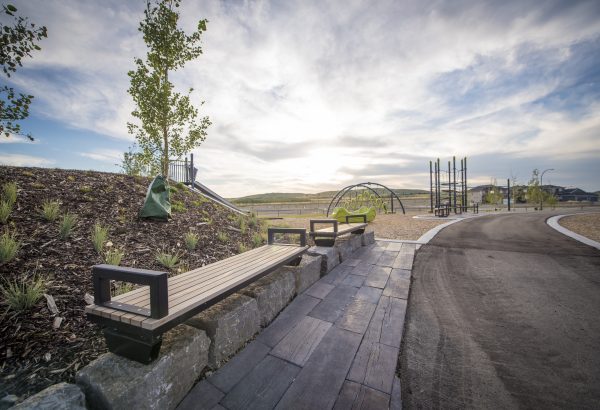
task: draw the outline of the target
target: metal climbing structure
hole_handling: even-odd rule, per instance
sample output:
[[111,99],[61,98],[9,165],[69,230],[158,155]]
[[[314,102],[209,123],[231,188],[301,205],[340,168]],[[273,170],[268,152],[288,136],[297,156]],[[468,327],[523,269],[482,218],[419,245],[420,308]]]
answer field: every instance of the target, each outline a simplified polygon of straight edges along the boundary
[[457,168],[456,156],[453,156],[452,161],[447,161],[447,169],[442,169],[442,165],[439,158],[434,161],[429,161],[430,175],[430,212],[438,216],[447,216],[451,212],[457,214],[468,211],[470,208],[475,212],[479,211],[476,206],[469,206],[467,195],[467,157],[460,159],[460,168]]
[[404,206],[396,193],[385,185],[371,182],[363,182],[356,184],[350,185],[337,192],[329,204],[326,215],[329,216],[333,209],[339,205],[343,198],[346,198],[353,195],[357,196],[362,191],[366,190],[374,194],[376,197],[386,201],[389,200],[389,213],[395,213],[395,201],[397,201],[404,215],[405,211]]

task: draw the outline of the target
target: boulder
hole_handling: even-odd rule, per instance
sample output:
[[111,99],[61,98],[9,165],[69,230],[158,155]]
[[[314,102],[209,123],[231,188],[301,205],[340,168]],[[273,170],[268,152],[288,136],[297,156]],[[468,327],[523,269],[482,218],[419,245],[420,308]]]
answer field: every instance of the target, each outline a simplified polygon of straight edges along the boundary
[[313,256],[321,257],[321,261],[320,272],[321,276],[323,276],[330,272],[333,269],[340,263],[339,250],[334,247],[312,246],[307,251],[306,255]]
[[294,297],[296,290],[294,273],[288,269],[279,269],[274,272],[264,277],[240,291],[239,293],[243,294],[256,300],[260,318],[260,325],[265,328],[277,315]]
[[374,231],[369,231],[371,232],[365,232],[361,235],[362,245],[363,246],[367,246],[375,243],[375,235]]
[[81,389],[76,385],[62,382],[58,384],[53,385],[30,397],[12,408],[16,410],[42,409],[71,410],[85,410],[85,396]]
[[256,299],[240,294],[234,294],[188,320],[186,324],[205,331],[211,341],[208,357],[208,365],[213,369],[217,369],[231,356],[244,346],[260,329],[260,315]]
[[86,395],[88,406],[93,409],[173,409],[186,395],[207,364],[210,340],[203,331],[186,325],[179,325],[163,335],[162,347],[159,357],[152,363],[145,365],[111,353],[104,354],[77,373],[76,378],[77,384],[82,387]]

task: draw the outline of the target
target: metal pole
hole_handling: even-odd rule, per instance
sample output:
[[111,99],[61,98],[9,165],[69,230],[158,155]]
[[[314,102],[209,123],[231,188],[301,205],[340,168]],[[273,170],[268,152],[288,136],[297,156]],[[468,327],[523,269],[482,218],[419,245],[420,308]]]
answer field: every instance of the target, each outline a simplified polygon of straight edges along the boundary
[[465,203],[469,202],[468,201],[468,192],[467,173],[467,157],[464,157],[464,178],[465,196]]
[[541,173],[540,180],[540,210],[543,210],[543,175],[548,171],[552,171],[555,169],[546,169]]
[[448,193],[447,191],[448,198],[447,203],[448,201],[448,206],[452,206],[451,184],[452,182],[451,163],[451,161],[448,161]]
[[440,180],[441,174],[441,172],[440,161],[438,157],[437,162],[437,190],[438,198],[437,207],[439,208],[441,205],[441,178]]
[[510,179],[507,179],[508,193],[507,191],[508,203],[508,210],[510,213],[511,209],[511,194]]
[[453,193],[454,211],[455,215],[457,213],[456,204],[457,206],[456,195],[456,159],[454,155],[453,158]]
[[193,153],[191,153],[190,156],[190,182],[193,188],[195,180],[194,169],[194,160]]
[[433,179],[432,172],[432,162],[430,159],[429,163],[430,169],[430,212],[433,213],[433,182],[432,177]]

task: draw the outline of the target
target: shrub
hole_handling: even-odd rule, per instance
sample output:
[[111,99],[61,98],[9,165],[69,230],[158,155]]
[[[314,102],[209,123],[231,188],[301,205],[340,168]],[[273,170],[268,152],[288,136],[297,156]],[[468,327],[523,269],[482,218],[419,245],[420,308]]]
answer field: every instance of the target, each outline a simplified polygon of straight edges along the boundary
[[263,243],[263,236],[259,233],[255,233],[252,237],[252,244],[254,248],[261,246]]
[[12,234],[6,229],[5,233],[0,236],[0,264],[3,264],[9,262],[16,257],[21,244],[16,238],[14,231]]
[[24,277],[19,281],[8,281],[3,285],[0,286],[0,291],[9,308],[17,312],[22,312],[28,310],[36,304],[40,300],[44,293],[45,289],[44,281],[39,277],[35,277],[30,282]]
[[247,251],[248,251],[248,247],[243,243],[240,243],[238,247],[238,249],[239,253],[243,253]]
[[168,189],[170,193],[170,194],[174,194],[179,192],[179,190],[177,186],[173,185],[169,185]]
[[182,182],[178,182],[176,185],[177,189],[181,190],[185,190],[186,189],[186,185]]
[[42,204],[42,208],[41,213],[44,219],[51,222],[55,220],[58,217],[60,209],[60,205],[58,201],[46,201]]
[[242,234],[245,234],[247,230],[247,224],[245,216],[239,215],[237,219],[237,224]]
[[186,233],[184,238],[185,244],[187,249],[191,251],[195,250],[199,240],[199,238],[197,234],[193,232],[189,232],[187,233]]
[[113,281],[113,288],[111,291],[111,296],[114,297],[131,291],[134,290],[134,284],[127,282],[119,282],[115,281],[114,283]]
[[77,179],[74,176],[70,175],[66,177],[66,179],[71,182],[75,181]]
[[217,238],[220,242],[224,242],[224,243],[228,241],[229,239],[228,235],[224,232],[219,232],[217,236]]
[[11,204],[7,201],[3,199],[4,200],[0,200],[0,223],[5,224],[7,222],[11,212],[12,212],[12,208]]
[[179,261],[179,256],[176,252],[175,254],[170,254],[163,251],[160,251],[156,256],[157,261],[163,266],[169,269],[172,269]]
[[96,223],[92,229],[91,238],[94,248],[98,254],[101,254],[104,244],[106,241],[108,232],[108,228],[104,227],[99,223]]
[[171,208],[173,212],[185,212],[186,210],[186,208],[183,202],[174,200],[174,201],[171,202]]
[[259,221],[256,215],[257,214],[252,213],[248,219],[248,226],[252,228],[253,228],[259,225]]
[[62,239],[65,239],[69,237],[76,222],[76,216],[72,214],[68,213],[66,213],[63,217],[63,219],[60,224],[59,230],[59,234]]
[[16,203],[17,195],[17,184],[14,182],[8,182],[3,185],[3,196],[4,200],[8,202],[11,207]]
[[104,260],[106,264],[118,266],[120,263],[125,253],[115,247],[114,249],[110,249],[105,252],[104,256]]
[[34,177],[34,174],[31,172],[27,171],[23,171],[22,174],[24,176],[30,177]]

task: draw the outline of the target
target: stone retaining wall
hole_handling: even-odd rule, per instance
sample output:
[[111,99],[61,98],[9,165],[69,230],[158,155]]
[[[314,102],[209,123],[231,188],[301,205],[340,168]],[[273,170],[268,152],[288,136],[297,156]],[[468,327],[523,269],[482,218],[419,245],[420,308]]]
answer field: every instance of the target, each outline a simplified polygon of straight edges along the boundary
[[217,369],[232,355],[242,348],[261,328],[267,326],[294,297],[308,288],[321,277],[328,273],[360,247],[375,243],[372,231],[362,234],[338,239],[334,247],[311,247],[298,266],[287,266],[277,270],[237,293],[227,298],[164,334],[159,358],[147,366],[110,353],[104,354],[78,372],[76,376],[76,385],[61,383],[48,388],[17,405],[16,409],[31,409],[43,407],[48,403],[63,403],[65,409],[85,409],[83,399],[85,393],[87,409],[174,409],[185,396],[206,367]]

